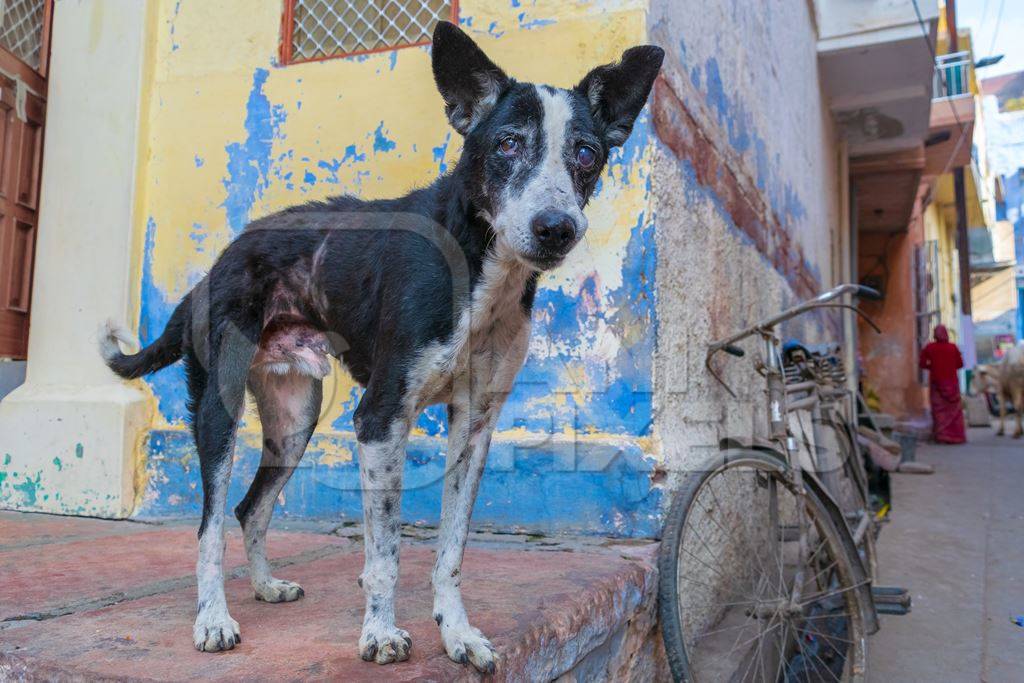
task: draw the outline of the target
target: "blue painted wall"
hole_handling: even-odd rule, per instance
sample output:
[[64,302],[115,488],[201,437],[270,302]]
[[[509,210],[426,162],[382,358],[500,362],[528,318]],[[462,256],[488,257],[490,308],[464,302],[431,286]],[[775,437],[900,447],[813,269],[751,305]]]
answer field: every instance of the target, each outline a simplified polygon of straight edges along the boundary
[[[1007,174],[1002,177],[1004,188],[1004,201],[997,206],[997,220],[1010,220],[1014,227],[1014,244],[1018,273],[1024,272],[1024,166],[1015,172]],[[1018,275],[1017,279],[1018,297],[1018,303],[1016,319],[1016,335],[1018,340],[1024,339],[1024,277]]]
[[[281,67],[275,62],[278,0],[261,0],[245,18],[208,3],[161,4],[164,23],[157,46],[138,330],[144,344],[157,339],[182,295],[206,273],[217,253],[253,219],[291,204],[343,193],[372,198],[402,194],[452,168],[462,144],[443,119],[443,105],[430,80],[429,47]],[[502,415],[476,511],[476,520],[501,528],[653,536],[661,498],[651,483],[655,460],[652,369],[657,334],[656,219],[651,209],[649,173],[654,136],[645,112],[626,145],[614,151],[589,208],[590,232],[570,263],[541,280],[535,304],[531,353]],[[558,3],[529,3],[525,8],[470,0],[460,4],[460,24],[516,76],[570,86],[594,66],[616,59],[626,47],[645,41],[643,5],[623,9],[588,4],[568,9]],[[356,450],[351,421],[362,391],[347,379],[336,379],[311,451],[280,500],[279,513],[286,516],[352,519],[359,517]],[[155,422],[144,444],[146,484],[135,513],[141,517],[198,515],[200,511],[198,466],[187,424],[187,400],[183,369],[179,363],[145,379],[155,406]],[[436,523],[447,428],[444,407],[430,407],[419,419],[407,463],[403,516],[408,522]],[[240,498],[259,462],[258,424],[247,415],[235,454],[232,500]],[[214,61],[206,35],[219,25],[225,38]],[[608,38],[600,46],[576,39],[600,32]],[[562,51],[557,60],[536,50],[541,43]]]

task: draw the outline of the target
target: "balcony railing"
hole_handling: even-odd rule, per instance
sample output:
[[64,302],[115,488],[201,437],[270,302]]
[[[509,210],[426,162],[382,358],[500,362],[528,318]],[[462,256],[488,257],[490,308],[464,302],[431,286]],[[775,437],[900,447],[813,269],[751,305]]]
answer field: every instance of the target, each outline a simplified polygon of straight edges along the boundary
[[970,72],[971,64],[969,52],[964,51],[938,56],[936,60],[936,67],[933,77],[933,95],[934,99],[957,97],[970,94]]

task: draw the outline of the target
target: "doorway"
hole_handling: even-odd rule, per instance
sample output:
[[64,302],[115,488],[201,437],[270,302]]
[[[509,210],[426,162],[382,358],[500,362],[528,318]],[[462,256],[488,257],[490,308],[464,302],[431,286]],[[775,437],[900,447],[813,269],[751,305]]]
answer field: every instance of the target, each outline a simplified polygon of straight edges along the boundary
[[38,223],[39,191],[47,92],[47,73],[53,0],[0,0],[0,398],[23,380],[28,347],[32,276]]

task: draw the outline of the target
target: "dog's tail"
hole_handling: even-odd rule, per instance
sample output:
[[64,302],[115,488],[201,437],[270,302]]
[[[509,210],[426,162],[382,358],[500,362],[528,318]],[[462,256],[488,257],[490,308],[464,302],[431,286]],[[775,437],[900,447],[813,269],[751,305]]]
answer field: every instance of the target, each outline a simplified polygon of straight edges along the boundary
[[177,307],[160,337],[151,344],[132,354],[126,354],[121,351],[119,342],[132,346],[138,346],[138,342],[129,331],[110,320],[105,323],[101,329],[99,342],[100,352],[109,368],[124,379],[135,379],[163,368],[173,363],[182,357],[184,332],[190,316],[189,296],[186,296]]

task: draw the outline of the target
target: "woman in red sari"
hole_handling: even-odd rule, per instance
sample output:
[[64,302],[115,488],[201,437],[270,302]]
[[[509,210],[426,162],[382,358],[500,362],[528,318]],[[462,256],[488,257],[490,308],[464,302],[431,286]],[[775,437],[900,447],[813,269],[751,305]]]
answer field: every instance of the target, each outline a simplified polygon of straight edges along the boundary
[[926,345],[921,354],[919,367],[929,371],[929,394],[933,424],[933,437],[938,443],[957,444],[966,442],[966,434],[957,371],[964,366],[960,351],[956,345],[950,342],[947,329],[942,325],[937,325],[934,331],[934,341]]

